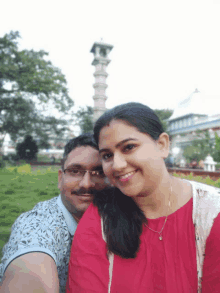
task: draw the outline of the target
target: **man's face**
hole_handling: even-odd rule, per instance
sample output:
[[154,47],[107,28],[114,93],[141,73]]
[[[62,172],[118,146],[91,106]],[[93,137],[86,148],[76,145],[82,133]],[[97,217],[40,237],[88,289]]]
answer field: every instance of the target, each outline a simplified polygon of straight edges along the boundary
[[[73,176],[66,172],[65,173],[61,170],[59,170],[58,175],[58,187],[60,190],[63,203],[68,210],[74,217],[78,221],[86,210],[93,199],[93,195],[94,191],[104,189],[107,185],[105,177],[101,178],[97,178],[91,177],[91,173],[86,172],[84,176],[80,179]],[[91,171],[98,170],[102,170],[101,160],[99,154],[98,150],[89,146],[82,146],[76,148],[70,152],[66,160],[64,165],[64,169],[85,170]]]

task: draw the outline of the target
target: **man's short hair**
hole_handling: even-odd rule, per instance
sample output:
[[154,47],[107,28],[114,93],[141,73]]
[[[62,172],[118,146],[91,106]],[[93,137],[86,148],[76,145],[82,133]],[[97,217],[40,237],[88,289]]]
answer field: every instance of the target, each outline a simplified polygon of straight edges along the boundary
[[79,147],[86,146],[84,147],[88,146],[92,147],[98,150],[98,146],[95,141],[94,137],[92,133],[86,133],[72,139],[66,144],[64,148],[64,152],[62,161],[61,166],[62,164],[62,169],[64,169],[64,165],[69,153],[76,148]]

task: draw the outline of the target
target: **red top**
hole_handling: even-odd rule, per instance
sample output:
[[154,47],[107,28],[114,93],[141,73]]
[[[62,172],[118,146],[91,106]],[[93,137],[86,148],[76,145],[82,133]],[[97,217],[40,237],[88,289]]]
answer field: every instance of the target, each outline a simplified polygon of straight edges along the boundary
[[[115,255],[114,260],[111,293],[168,293],[186,293],[197,292],[197,271],[196,260],[195,231],[192,219],[193,200],[191,199],[188,203],[172,214],[168,216],[166,224],[162,233],[163,241],[159,240],[159,235],[144,226],[141,238],[140,248],[136,258],[132,259],[124,259]],[[81,220],[79,224],[74,237],[69,265],[69,274],[66,288],[67,292],[77,293],[108,292],[109,272],[109,263],[106,255],[107,253],[106,244],[102,238],[100,217],[97,208],[91,204]],[[215,221],[210,234],[207,240],[206,249],[206,255],[204,263],[202,290],[203,293],[220,292],[220,216],[218,216]],[[157,231],[160,231],[164,223],[165,217],[148,220],[148,226]]]

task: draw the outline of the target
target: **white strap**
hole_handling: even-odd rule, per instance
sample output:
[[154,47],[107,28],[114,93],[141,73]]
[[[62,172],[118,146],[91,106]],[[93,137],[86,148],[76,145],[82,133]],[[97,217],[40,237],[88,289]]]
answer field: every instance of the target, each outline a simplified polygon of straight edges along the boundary
[[[109,293],[111,292],[112,277],[113,273],[113,268],[114,258],[114,254],[109,252],[108,252],[109,268],[109,277],[108,292]],[[106,242],[106,237],[104,233],[103,224],[103,220],[101,217],[101,225],[102,237],[105,242]]]
[[112,292],[111,291],[112,278],[113,270],[114,255],[113,253],[109,253],[109,280],[108,289],[108,293]]

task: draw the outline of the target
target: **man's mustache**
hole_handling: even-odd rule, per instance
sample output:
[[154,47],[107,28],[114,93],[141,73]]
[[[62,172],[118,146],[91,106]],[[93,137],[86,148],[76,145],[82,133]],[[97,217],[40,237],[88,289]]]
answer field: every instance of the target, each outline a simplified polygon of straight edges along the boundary
[[71,194],[78,195],[80,195],[78,196],[86,194],[93,195],[95,194],[95,190],[91,189],[87,189],[81,188],[82,189],[75,190],[71,190]]

